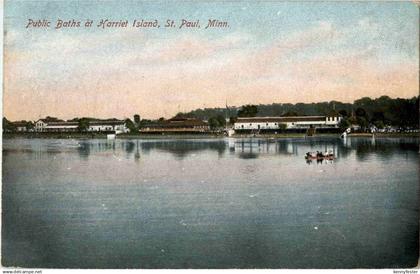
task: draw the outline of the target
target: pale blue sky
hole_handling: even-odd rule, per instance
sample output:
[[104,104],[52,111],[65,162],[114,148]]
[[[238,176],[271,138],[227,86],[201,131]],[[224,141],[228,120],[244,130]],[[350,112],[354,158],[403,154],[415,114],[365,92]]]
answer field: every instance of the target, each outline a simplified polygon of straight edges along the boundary
[[[5,114],[17,119],[46,115],[73,116],[77,114],[105,116],[114,113],[118,116],[129,116],[137,109],[143,109],[145,116],[156,117],[173,114],[179,110],[188,110],[198,107],[222,106],[226,99],[235,104],[335,100],[351,101],[365,94],[373,97],[383,95],[409,97],[418,94],[418,73],[412,69],[418,64],[418,9],[413,2],[312,2],[238,1],[224,2],[172,1],[5,1],[6,57],[6,71],[21,72],[6,79],[5,102]],[[51,19],[53,26],[58,18],[80,20],[91,19],[97,21],[103,18],[114,19],[158,19],[162,27],[166,20],[199,19],[204,28],[208,19],[228,20],[230,28],[205,30],[151,29],[106,29],[88,28],[57,30],[52,29],[24,29],[29,19]],[[127,108],[114,105],[104,110],[99,106],[105,101],[104,90],[109,98],[120,98]],[[59,103],[62,95],[69,99],[69,107],[64,109],[50,106]],[[167,98],[173,98],[173,107],[167,107]],[[31,104],[33,111],[24,111]],[[80,96],[86,98],[86,102],[80,102]],[[92,107],[92,99],[99,105]],[[377,79],[370,84],[369,77]],[[131,72],[121,73],[131,67]],[[42,96],[46,102],[39,102]],[[331,62],[331,72],[327,69]]]

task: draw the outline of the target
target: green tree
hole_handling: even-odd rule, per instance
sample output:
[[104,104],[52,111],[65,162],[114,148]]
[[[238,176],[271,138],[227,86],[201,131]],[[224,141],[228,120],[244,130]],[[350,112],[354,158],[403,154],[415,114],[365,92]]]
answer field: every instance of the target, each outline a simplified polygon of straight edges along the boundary
[[339,113],[341,115],[344,117],[347,117],[348,115],[347,111],[345,110],[340,110]]
[[139,128],[141,119],[140,120],[140,116],[139,114],[135,114],[133,118],[134,118],[134,123],[137,128]]
[[219,115],[212,117],[208,120],[208,123],[210,127],[212,130],[225,127],[226,123],[226,122],[225,118],[221,115],[219,113]]
[[16,129],[12,122],[11,122],[5,117],[3,117],[3,132],[12,132],[16,130]]
[[33,130],[35,126],[33,122],[29,121],[26,123],[26,129],[29,131]]
[[375,121],[374,120],[374,124],[377,128],[381,129],[385,127],[385,125],[383,121],[379,120]]
[[257,115],[258,111],[258,109],[256,105],[244,105],[246,106],[242,106],[242,107],[238,112],[238,117],[255,117]]
[[152,120],[148,119],[142,119],[140,123],[139,128],[143,128],[144,126],[152,123]]
[[232,115],[229,119],[229,124],[232,125],[237,121],[237,117],[233,116]]
[[367,113],[365,109],[364,108],[360,108],[360,107],[356,109],[355,113],[357,117],[367,117]]
[[284,116],[288,117],[295,116],[299,116],[299,114],[295,111],[288,111],[281,116]]
[[78,128],[79,132],[86,132],[89,128],[90,124],[89,119],[86,118],[82,118],[78,120]]
[[[373,99],[366,97],[355,100],[354,103],[346,103],[335,101],[330,102],[308,103],[310,104],[302,103],[291,104],[289,103],[276,103],[264,105],[258,105],[257,112],[251,105],[243,106],[239,108],[231,107],[229,111],[235,111],[242,117],[265,116],[295,115],[299,112],[299,115],[323,115],[333,109],[338,109],[343,117],[347,117],[350,123],[355,124],[357,123],[356,117],[361,117],[365,119],[368,124],[375,124],[381,121],[386,125],[391,125],[401,127],[419,128],[419,97],[407,98],[391,98],[388,96],[383,96]],[[215,117],[222,113],[226,115],[226,108],[206,108],[192,111],[182,115],[187,116],[194,116],[203,120],[207,120],[211,117]]]
[[347,120],[348,120],[350,124],[356,124],[357,122],[357,121],[356,117],[351,116],[351,117],[348,118]]
[[374,102],[371,98],[367,97],[363,97],[363,98],[356,100],[354,102],[355,105],[360,107],[367,108],[371,107],[372,106]]
[[130,133],[134,133],[138,131],[138,130],[136,126],[131,119],[127,118],[125,121],[126,127],[129,129]]
[[214,130],[220,127],[220,125],[218,119],[215,117],[211,117],[208,121],[208,122],[210,129]]
[[342,129],[346,129],[350,127],[351,125],[350,121],[346,118],[344,118],[340,121],[339,126],[339,128]]
[[357,117],[357,123],[362,129],[363,130],[365,131],[367,128],[369,124],[368,120],[364,117],[360,116],[361,117]]
[[48,117],[44,118],[45,121],[50,122],[55,122],[64,121],[55,117],[47,116]]
[[217,115],[216,118],[218,122],[220,128],[221,127],[225,127],[226,125],[226,119],[221,115]]

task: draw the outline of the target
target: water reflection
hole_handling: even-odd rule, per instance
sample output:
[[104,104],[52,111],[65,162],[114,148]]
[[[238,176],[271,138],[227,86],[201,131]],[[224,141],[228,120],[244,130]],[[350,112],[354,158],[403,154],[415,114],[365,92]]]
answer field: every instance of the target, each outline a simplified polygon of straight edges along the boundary
[[309,151],[332,151],[335,156],[334,161],[326,160],[307,160],[308,164],[316,163],[321,164],[342,160],[354,154],[357,160],[362,161],[368,160],[371,155],[379,155],[383,159],[389,159],[395,153],[406,153],[410,151],[418,151],[418,140],[403,138],[351,138],[341,139],[337,138],[275,139],[244,138],[242,139],[226,138],[224,139],[182,140],[111,140],[27,140],[23,139],[15,140],[5,140],[3,151],[4,156],[11,153],[28,153],[35,159],[41,159],[55,154],[70,153],[76,151],[81,159],[88,160],[91,154],[111,153],[116,154],[124,154],[125,158],[139,162],[142,154],[149,154],[155,151],[167,153],[180,160],[190,156],[206,152],[216,152],[219,157],[236,157],[242,159],[256,159],[262,156],[267,157],[285,156],[290,157],[303,157]]
[[[418,257],[418,139],[354,138],[314,138],[300,139],[226,138],[222,139],[178,140],[83,140],[9,139],[3,141],[3,204],[2,255],[7,264],[31,267],[132,268],[334,268],[392,267]],[[305,152],[332,150],[337,158],[333,161],[305,161]],[[395,163],[401,163],[396,170]]]
[[332,159],[306,159],[306,163],[309,165],[314,163],[319,164],[331,164],[335,161]]
[[139,161],[141,157],[141,156],[139,148],[139,140],[136,140],[135,148],[134,159],[136,162],[140,162]]
[[141,148],[142,152],[147,153],[154,150],[168,152],[177,158],[181,159],[191,154],[208,150],[211,151],[216,151],[220,157],[225,152],[226,148],[226,142],[223,140],[159,140],[157,141],[149,141],[141,142]]

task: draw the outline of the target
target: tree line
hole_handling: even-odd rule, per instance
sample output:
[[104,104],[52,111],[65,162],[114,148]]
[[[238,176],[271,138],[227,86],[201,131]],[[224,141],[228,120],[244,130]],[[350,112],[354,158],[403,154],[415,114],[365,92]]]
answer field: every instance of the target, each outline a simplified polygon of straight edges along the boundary
[[[186,113],[179,113],[174,117],[195,118],[207,121],[211,129],[215,129],[225,127],[227,123],[232,124],[236,121],[237,117],[291,116],[320,115],[329,115],[332,111],[340,114],[343,118],[340,127],[345,128],[357,123],[362,129],[372,126],[379,128],[383,128],[389,126],[397,127],[405,129],[410,128],[419,128],[419,97],[407,98],[391,98],[388,96],[382,96],[374,99],[367,97],[360,98],[352,103],[345,103],[337,101],[310,103],[280,103],[253,105],[251,104],[238,107],[214,108],[197,109]],[[141,119],[139,114],[135,114],[132,119],[128,118],[125,120],[127,128],[132,132],[136,132],[141,128],[151,123],[158,124],[166,120],[162,117],[155,120],[145,119]],[[80,132],[86,131],[89,127],[90,121],[99,119],[87,117],[75,118],[68,121],[77,121]],[[3,130],[8,131],[16,131],[15,125],[4,117],[3,120]],[[34,124],[30,121],[20,121],[29,129],[34,129]],[[44,119],[51,121],[63,121],[53,117],[48,116]]]
[[343,118],[341,126],[346,128],[352,124],[356,124],[363,128],[374,125],[378,128],[383,128],[387,126],[392,126],[402,128],[419,128],[419,97],[407,98],[391,98],[388,96],[382,96],[374,99],[367,97],[360,98],[352,103],[345,103],[338,101],[311,103],[298,103],[294,104],[288,103],[280,103],[253,105],[246,105],[239,107],[213,108],[198,109],[187,113],[180,113],[186,116],[193,117],[209,121],[213,119],[229,118],[229,122],[234,122],[237,117],[254,117],[277,116],[295,116],[318,115],[327,115],[334,111],[340,114]]

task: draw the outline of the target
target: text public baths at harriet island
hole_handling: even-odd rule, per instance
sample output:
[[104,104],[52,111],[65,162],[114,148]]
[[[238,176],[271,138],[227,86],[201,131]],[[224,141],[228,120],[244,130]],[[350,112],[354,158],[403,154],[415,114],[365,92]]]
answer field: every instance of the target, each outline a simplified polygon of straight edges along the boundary
[[162,25],[165,28],[190,29],[199,29],[203,27],[203,29],[216,28],[229,28],[230,26],[227,20],[211,19],[204,20],[204,24],[202,25],[199,19],[177,19],[179,20],[168,19],[161,21],[157,19],[147,20],[143,19],[123,20],[118,20],[116,21],[108,19],[101,19],[96,21],[88,19],[84,21],[72,19],[68,20],[57,19],[57,20],[53,25],[51,20],[44,19],[28,19],[26,26],[27,29],[43,29],[52,28],[57,30],[62,29],[92,28],[95,27],[101,29],[147,28],[161,28]]

